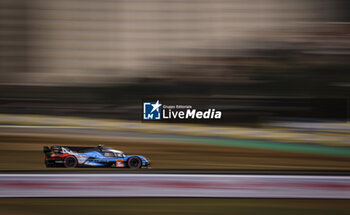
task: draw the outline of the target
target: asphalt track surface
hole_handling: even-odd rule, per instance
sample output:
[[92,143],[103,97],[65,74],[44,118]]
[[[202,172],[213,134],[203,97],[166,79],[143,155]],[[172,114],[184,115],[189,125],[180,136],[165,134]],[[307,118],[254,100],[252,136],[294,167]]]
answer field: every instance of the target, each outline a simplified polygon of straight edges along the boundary
[[108,174],[101,173],[77,174],[58,173],[48,174],[28,174],[18,173],[14,174],[2,173],[0,176],[0,197],[226,197],[249,198],[316,198],[339,199],[350,199],[350,176],[332,176],[310,175],[264,175],[220,174],[144,174],[140,173]]

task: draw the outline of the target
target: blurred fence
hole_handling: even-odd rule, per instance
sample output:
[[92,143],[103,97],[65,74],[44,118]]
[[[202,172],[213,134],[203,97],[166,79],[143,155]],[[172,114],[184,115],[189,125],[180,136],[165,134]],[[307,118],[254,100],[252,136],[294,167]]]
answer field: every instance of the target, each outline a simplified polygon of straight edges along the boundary
[[[182,1],[176,0],[163,1],[159,0],[98,1],[84,0],[64,0],[60,1],[48,0],[1,0],[0,4],[1,74],[0,84],[54,85],[116,84],[134,82],[136,78],[163,78],[180,81],[231,82],[256,82],[260,80],[252,80],[258,69],[261,73],[272,72],[263,70],[272,62],[276,70],[282,69],[286,65],[263,58],[287,57],[301,51],[308,51],[314,54],[332,56],[344,54],[349,47],[347,23],[328,23],[343,19],[342,7],[347,6],[346,1],[283,1],[271,0],[259,1],[221,0],[217,1],[197,0]],[[276,50],[268,54],[269,50]]]
[[[225,107],[229,122],[240,117],[239,121],[251,121],[272,116],[283,116],[345,119],[348,111],[346,104],[349,96],[350,66],[348,59],[350,53],[349,3],[344,0],[306,1],[268,0],[262,1],[220,0],[216,1],[198,0],[143,0],[112,1],[72,0],[55,1],[51,0],[0,0],[0,99],[2,112],[20,112],[52,114],[71,114],[81,113],[93,116],[103,114],[114,117],[138,118],[139,104],[142,98],[149,97],[185,99],[198,99],[194,102],[210,104],[220,101]],[[329,101],[322,104],[312,101]]]

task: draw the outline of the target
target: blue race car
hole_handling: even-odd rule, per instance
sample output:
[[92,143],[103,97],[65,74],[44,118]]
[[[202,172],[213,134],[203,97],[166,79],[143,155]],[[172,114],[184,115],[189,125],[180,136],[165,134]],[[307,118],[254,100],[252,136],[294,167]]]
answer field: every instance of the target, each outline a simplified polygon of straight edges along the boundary
[[125,155],[123,152],[99,145],[100,146],[94,147],[81,147],[59,146],[52,146],[50,149],[48,146],[44,146],[45,162],[46,167],[64,167],[68,168],[83,167],[101,167],[124,168],[150,168],[150,161],[144,157],[139,155]]

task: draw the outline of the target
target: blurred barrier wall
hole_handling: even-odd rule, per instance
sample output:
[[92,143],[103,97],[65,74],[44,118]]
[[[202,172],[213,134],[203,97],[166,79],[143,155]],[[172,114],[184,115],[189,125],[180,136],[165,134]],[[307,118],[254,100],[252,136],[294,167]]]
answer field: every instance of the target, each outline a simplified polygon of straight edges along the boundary
[[[251,54],[246,50],[272,48],[288,41],[288,45],[282,45],[283,49],[298,49],[292,43],[309,42],[313,38],[303,38],[313,31],[324,30],[325,22],[337,19],[342,1],[307,1],[267,0],[263,1],[223,0],[212,1],[206,0],[122,0],[118,1],[106,0],[95,1],[89,0],[30,0],[0,0],[0,6],[0,78],[0,84],[31,85],[73,85],[129,83],[138,78],[163,78],[181,80],[232,82],[249,82],[254,71],[246,67],[247,61],[236,59],[226,59],[234,56],[243,57]],[[263,66],[264,62],[260,62],[259,67]],[[237,66],[232,69],[232,64]]]
[[350,183],[348,176],[282,176],[276,175],[272,176],[264,175],[207,175],[155,174],[59,174],[0,174],[0,197],[229,197],[252,198],[316,198],[339,199],[350,199],[349,193]]
[[234,120],[243,122],[264,120],[271,117],[329,118],[339,120],[349,119],[350,53],[349,2],[345,0],[304,1],[274,0],[215,0],[125,0],[121,1],[105,0],[96,1],[92,0],[0,0],[0,113],[30,113],[76,115],[140,120],[140,103],[143,99],[152,97],[163,101],[202,106],[224,110],[224,120],[230,123]]

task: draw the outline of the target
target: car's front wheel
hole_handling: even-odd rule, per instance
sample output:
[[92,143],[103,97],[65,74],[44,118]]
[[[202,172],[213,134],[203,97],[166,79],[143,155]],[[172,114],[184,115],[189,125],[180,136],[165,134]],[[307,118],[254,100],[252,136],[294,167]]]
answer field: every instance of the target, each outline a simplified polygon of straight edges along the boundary
[[77,161],[76,157],[72,156],[68,156],[64,158],[64,166],[67,168],[74,168],[78,165],[78,161]]
[[142,162],[140,158],[136,157],[131,157],[128,161],[128,167],[131,168],[141,168]]

